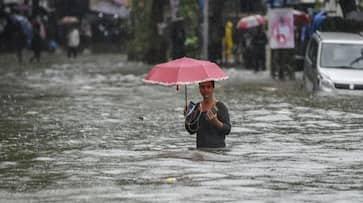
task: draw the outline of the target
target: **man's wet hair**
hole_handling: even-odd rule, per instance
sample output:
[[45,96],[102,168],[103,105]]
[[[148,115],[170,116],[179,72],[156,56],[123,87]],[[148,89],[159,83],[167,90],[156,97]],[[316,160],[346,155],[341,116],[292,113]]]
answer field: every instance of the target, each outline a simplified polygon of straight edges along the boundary
[[[214,89],[215,85],[215,81],[213,80],[209,81],[212,82],[212,86]],[[199,83],[199,84],[200,85],[202,82]],[[205,82],[207,82],[206,80]]]

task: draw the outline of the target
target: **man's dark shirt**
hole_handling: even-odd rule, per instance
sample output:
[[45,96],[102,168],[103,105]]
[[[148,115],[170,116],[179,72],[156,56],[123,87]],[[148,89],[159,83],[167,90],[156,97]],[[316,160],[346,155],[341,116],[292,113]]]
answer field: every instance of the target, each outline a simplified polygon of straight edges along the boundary
[[[220,148],[226,146],[225,141],[225,136],[230,133],[231,127],[229,115],[227,107],[221,102],[216,103],[217,114],[217,118],[223,123],[223,127],[220,128],[211,122],[207,117],[206,112],[202,112],[198,122],[195,122],[192,126],[185,125],[186,130],[191,134],[197,133],[197,148]],[[193,129],[198,129],[194,132]]]

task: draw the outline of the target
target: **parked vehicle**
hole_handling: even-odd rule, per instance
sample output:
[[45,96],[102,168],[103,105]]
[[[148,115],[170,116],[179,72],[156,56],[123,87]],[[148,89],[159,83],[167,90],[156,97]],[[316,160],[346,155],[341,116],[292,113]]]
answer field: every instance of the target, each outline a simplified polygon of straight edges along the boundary
[[306,90],[313,92],[319,91],[330,92],[342,92],[363,91],[363,35],[355,33],[331,32],[315,32],[312,36],[308,44],[305,55],[304,64],[304,70],[303,79]]

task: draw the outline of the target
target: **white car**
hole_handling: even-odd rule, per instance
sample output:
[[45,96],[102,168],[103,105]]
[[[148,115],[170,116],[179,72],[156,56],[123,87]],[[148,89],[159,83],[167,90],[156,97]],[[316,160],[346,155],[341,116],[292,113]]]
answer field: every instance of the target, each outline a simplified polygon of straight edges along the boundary
[[313,92],[319,91],[330,92],[363,92],[363,35],[357,33],[327,32],[317,32],[312,35],[307,47],[304,62],[304,70],[303,79],[306,90]]

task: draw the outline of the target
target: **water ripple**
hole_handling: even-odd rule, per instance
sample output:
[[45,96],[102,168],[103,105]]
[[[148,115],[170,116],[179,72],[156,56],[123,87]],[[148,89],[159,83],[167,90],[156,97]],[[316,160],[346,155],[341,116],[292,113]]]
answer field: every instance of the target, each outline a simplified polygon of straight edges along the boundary
[[[300,89],[300,81],[277,82],[270,79],[267,72],[257,73],[235,69],[226,70],[231,79],[216,84],[215,96],[228,105],[233,127],[226,140],[228,147],[224,150],[201,151],[195,149],[195,135],[190,135],[184,130],[183,119],[184,93],[182,88],[177,92],[175,86],[169,87],[145,84],[141,81],[149,67],[143,64],[120,61],[117,57],[106,56],[91,58],[82,58],[77,61],[30,68],[21,76],[11,72],[2,75],[0,85],[0,138],[0,198],[7,202],[159,202],[359,202],[362,198],[363,128],[363,111],[360,97],[319,97],[308,95]],[[200,100],[197,85],[190,85],[188,91],[188,99],[196,101]]]

